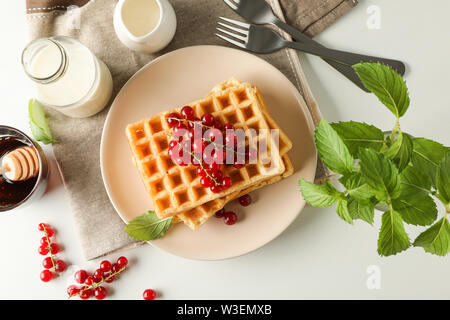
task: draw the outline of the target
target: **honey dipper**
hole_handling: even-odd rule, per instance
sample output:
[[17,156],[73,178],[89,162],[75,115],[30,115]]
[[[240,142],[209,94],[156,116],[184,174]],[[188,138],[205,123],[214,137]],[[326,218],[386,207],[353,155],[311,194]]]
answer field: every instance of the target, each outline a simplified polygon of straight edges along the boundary
[[39,171],[39,160],[37,152],[35,148],[28,146],[18,148],[6,154],[3,158],[1,163],[0,174],[2,174],[8,179],[12,181],[24,181],[29,179],[37,175]]

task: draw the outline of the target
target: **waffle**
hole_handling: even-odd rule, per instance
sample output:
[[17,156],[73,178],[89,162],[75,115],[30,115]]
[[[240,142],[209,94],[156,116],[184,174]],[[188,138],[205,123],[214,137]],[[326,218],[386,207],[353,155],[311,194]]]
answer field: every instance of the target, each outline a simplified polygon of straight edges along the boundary
[[200,100],[189,104],[194,109],[196,116],[200,117],[205,113],[211,113],[216,119],[220,119],[222,123],[232,123],[236,129],[254,129],[257,133],[257,141],[266,140],[268,147],[268,153],[265,159],[258,156],[257,163],[245,165],[242,169],[237,169],[232,166],[225,166],[224,175],[232,178],[233,186],[219,193],[214,193],[207,188],[202,187],[194,165],[183,167],[174,164],[168,153],[171,131],[166,120],[168,113],[179,112],[181,108],[161,113],[150,118],[127,126],[126,133],[132,152],[135,164],[139,171],[145,186],[153,202],[156,214],[161,219],[191,210],[202,205],[212,211],[216,208],[211,206],[207,202],[236,193],[283,173],[285,169],[284,163],[278,151],[271,149],[269,130],[270,126],[265,119],[257,90],[253,87],[242,85],[217,91]]
[[[287,153],[292,147],[292,143],[285,133],[281,130],[269,113],[261,93],[255,86],[257,98],[258,99],[266,121],[271,129],[278,129],[280,138],[279,143],[280,154],[282,158],[285,167],[285,171],[281,174],[264,180],[263,181],[240,191],[238,191],[221,198],[213,200],[189,211],[178,214],[173,222],[183,222],[192,229],[195,230],[203,224],[216,212],[224,207],[228,202],[233,200],[253,191],[263,187],[277,182],[293,174],[294,170],[293,166],[287,154]],[[243,83],[236,79],[233,78],[213,88],[209,95],[221,92],[229,88],[234,87],[247,86],[252,87],[248,84]]]

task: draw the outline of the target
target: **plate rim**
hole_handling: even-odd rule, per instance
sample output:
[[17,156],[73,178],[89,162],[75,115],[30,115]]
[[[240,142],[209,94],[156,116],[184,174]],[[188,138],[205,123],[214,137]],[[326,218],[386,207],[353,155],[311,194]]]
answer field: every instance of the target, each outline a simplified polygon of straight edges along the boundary
[[[284,73],[273,65],[260,57],[245,51],[233,48],[217,45],[194,45],[177,49],[162,55],[148,62],[138,70],[125,82],[116,95],[113,100],[106,116],[102,130],[99,152],[100,152],[100,168],[103,184],[109,200],[115,211],[126,225],[130,221],[124,217],[111,196],[110,187],[107,181],[104,167],[105,139],[108,124],[114,107],[118,98],[132,81],[142,72],[152,65],[157,63],[161,60],[185,50],[197,48],[219,48],[223,50],[237,51],[241,54],[247,55],[264,63],[287,79],[289,84],[294,90],[297,100],[302,101],[308,110],[306,102],[298,89]],[[217,261],[226,260],[243,256],[262,248],[280,236],[298,217],[306,205],[305,200],[298,211],[280,231],[271,238],[255,248],[242,253],[222,258],[194,258],[175,253],[161,248],[157,245],[150,241],[143,241],[158,249],[174,256],[196,261]],[[299,106],[302,110],[305,116],[306,121],[314,128],[314,121],[311,114]],[[316,164],[318,160],[318,152],[314,146],[314,156]],[[317,165],[312,174],[312,182],[317,172]]]

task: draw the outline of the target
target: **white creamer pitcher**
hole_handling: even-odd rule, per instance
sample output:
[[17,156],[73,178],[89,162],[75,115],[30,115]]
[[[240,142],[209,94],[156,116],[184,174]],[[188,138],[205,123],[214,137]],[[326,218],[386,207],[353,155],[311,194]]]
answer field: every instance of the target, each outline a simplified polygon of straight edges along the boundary
[[159,51],[168,45],[173,38],[176,30],[176,17],[175,12],[168,0],[120,0],[116,6],[114,16],[114,26],[117,36],[123,44],[132,50],[142,52],[151,53]]

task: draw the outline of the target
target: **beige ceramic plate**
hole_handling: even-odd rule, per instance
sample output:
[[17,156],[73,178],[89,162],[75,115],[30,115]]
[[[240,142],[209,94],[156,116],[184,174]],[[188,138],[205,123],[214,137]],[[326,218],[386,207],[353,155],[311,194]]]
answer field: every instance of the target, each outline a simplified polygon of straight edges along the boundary
[[234,210],[239,215],[239,222],[233,226],[226,226],[221,219],[212,218],[196,232],[181,224],[176,225],[162,238],[151,243],[157,247],[176,255],[191,259],[216,260],[238,256],[259,248],[279,235],[297,216],[305,205],[298,186],[299,177],[304,177],[311,182],[314,178],[317,158],[313,140],[313,124],[304,101],[294,86],[283,74],[270,64],[255,56],[238,50],[216,46],[196,46],[178,50],[165,55],[151,62],[134,75],[118,94],[109,112],[104,128],[101,146],[101,166],[104,183],[111,202],[122,219],[127,222],[153,207],[138,173],[131,160],[131,154],[124,131],[126,125],[158,113],[196,100],[206,95],[215,85],[232,77],[257,85],[261,90],[271,113],[280,126],[293,141],[293,148],[289,153],[295,168],[294,175],[280,182],[251,193],[254,203],[245,209],[234,202],[226,207]]

